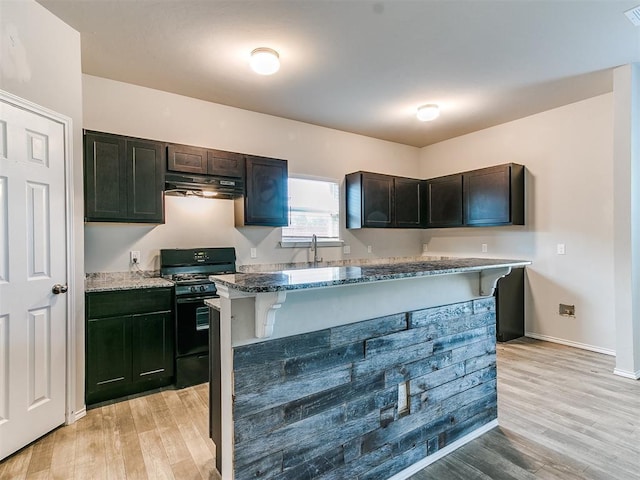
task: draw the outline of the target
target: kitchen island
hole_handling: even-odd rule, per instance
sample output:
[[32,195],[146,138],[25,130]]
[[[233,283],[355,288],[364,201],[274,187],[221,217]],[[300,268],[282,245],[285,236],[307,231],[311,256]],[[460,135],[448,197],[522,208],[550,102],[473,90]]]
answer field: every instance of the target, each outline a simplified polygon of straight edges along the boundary
[[402,479],[497,424],[497,401],[495,351],[495,303],[492,293],[498,279],[529,261],[486,259],[425,259],[421,261],[266,272],[213,276],[220,297],[219,312],[212,315],[211,336],[217,345],[212,345],[212,435],[218,450],[217,464],[223,479],[273,478],[278,479]]

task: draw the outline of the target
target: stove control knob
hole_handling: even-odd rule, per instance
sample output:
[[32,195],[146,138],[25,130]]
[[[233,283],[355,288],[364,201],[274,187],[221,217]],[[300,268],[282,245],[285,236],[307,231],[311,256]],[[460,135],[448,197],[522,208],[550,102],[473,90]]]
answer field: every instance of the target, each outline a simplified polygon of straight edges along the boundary
[[200,291],[203,292],[207,291],[206,290],[206,287],[203,285],[200,286]]
[[195,286],[191,286],[190,289],[190,291],[194,293],[198,291],[197,290]]

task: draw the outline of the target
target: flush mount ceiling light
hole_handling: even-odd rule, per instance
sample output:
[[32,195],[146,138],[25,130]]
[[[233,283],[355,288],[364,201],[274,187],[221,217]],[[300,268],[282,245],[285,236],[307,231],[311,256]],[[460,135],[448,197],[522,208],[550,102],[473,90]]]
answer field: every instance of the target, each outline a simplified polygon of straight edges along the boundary
[[255,72],[261,75],[270,75],[278,71],[280,67],[279,55],[278,52],[272,49],[264,47],[260,47],[253,50],[251,54],[250,65]]
[[434,104],[428,104],[422,106],[417,109],[417,118],[421,121],[431,121],[437,118],[440,114],[438,105]]

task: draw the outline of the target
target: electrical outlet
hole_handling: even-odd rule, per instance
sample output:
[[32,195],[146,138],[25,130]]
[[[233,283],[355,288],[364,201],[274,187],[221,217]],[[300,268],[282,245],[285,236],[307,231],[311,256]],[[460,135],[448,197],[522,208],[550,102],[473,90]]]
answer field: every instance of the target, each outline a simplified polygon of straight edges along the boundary
[[423,245],[423,252],[427,252],[428,250],[428,245],[429,244],[425,243]]
[[560,255],[565,255],[565,244],[557,244],[557,254]]
[[133,264],[139,264],[140,262],[140,251],[130,251],[130,262]]
[[348,245],[344,245],[343,248],[343,254],[350,254],[350,246]]
[[575,305],[571,305],[559,303],[559,314],[562,316],[566,316],[575,317]]
[[254,259],[257,258],[257,249],[255,248],[251,248],[250,251],[250,258]]
[[484,244],[481,244],[481,252],[483,253],[487,253],[488,249],[488,245],[486,243],[482,243]]
[[372,247],[373,246],[369,245],[367,247],[367,253],[372,253]]

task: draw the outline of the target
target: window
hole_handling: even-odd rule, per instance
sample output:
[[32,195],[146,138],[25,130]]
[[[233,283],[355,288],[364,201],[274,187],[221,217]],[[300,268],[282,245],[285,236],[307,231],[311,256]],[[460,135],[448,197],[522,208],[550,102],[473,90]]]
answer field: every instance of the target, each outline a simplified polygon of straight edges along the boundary
[[323,180],[289,177],[288,182],[290,217],[289,226],[282,229],[282,242],[288,242],[309,241],[313,234],[317,235],[318,239],[322,241],[339,241],[339,186],[336,182]]

